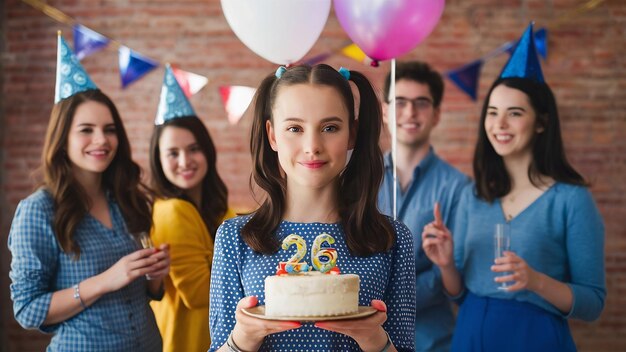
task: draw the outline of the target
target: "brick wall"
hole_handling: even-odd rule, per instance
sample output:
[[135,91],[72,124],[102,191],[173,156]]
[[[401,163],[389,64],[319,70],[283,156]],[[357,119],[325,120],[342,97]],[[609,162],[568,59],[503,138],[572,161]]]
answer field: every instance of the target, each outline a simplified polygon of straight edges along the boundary
[[[530,19],[549,28],[549,59],[544,65],[545,76],[555,91],[560,106],[563,132],[569,157],[579,171],[593,182],[592,190],[606,223],[607,305],[601,318],[593,323],[570,322],[580,351],[626,350],[626,298],[620,295],[626,293],[626,208],[624,178],[626,174],[626,75],[624,54],[626,50],[626,1],[608,0],[592,11],[554,26],[555,20],[587,1],[579,0],[509,0],[448,0],[444,15],[438,27],[425,42],[402,59],[416,58],[428,61],[441,71],[452,69],[480,57],[505,42],[517,38]],[[250,125],[249,115],[237,126],[228,125],[217,89],[221,84],[255,85],[277,66],[261,59],[245,47],[233,34],[223,16],[218,0],[140,1],[102,0],[52,0],[47,2],[84,24],[151,58],[177,64],[183,69],[210,77],[209,85],[191,99],[192,104],[209,129],[217,145],[219,170],[229,188],[231,205],[241,209],[254,207],[254,203],[248,191],[249,159],[247,142]],[[1,69],[3,81],[0,104],[0,267],[0,351],[40,351],[47,344],[48,336],[25,331],[14,321],[8,295],[10,255],[5,246],[12,215],[18,202],[32,191],[34,183],[30,175],[38,165],[42,142],[54,94],[56,31],[60,28],[71,40],[71,28],[58,23],[19,0],[5,0],[0,11],[2,19]],[[82,61],[97,85],[117,103],[132,141],[134,158],[143,166],[147,166],[147,150],[163,74],[162,66],[122,91],[119,82],[116,51],[108,49]],[[438,152],[467,174],[471,172],[470,164],[480,107],[448,82],[444,101],[444,118],[434,135],[434,145]],[[309,55],[315,55],[341,46],[347,38],[332,13],[324,31]],[[361,65],[337,54],[328,63],[362,70],[379,86],[388,67],[387,62],[377,69]],[[503,55],[486,62],[481,76],[479,102],[507,59]],[[388,138],[383,138],[382,144],[388,146]]]

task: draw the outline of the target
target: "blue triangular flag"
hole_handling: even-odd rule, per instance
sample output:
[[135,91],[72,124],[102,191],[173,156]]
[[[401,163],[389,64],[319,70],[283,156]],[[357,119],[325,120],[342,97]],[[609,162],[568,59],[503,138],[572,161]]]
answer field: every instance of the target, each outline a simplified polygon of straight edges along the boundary
[[124,46],[120,46],[119,51],[119,65],[122,84],[122,88],[126,88],[126,86],[138,79],[158,66],[158,62],[141,55]]
[[458,87],[466,93],[475,101],[477,100],[477,96],[478,80],[483,63],[483,60],[477,60],[473,62],[454,70],[448,72],[447,75],[452,82],[456,84]]
[[526,78],[541,82],[545,82],[537,54],[533,37],[533,24],[531,23],[527,28],[512,53],[499,78],[509,78],[513,77]]
[[73,26],[74,48],[76,57],[80,60],[102,49],[107,46],[110,40],[102,35],[90,29],[79,24]]
[[548,33],[546,29],[545,28],[541,28],[535,32],[535,45],[539,54],[544,60],[547,59],[547,50],[548,52],[547,39]]
[[184,92],[180,86],[169,64],[166,67],[164,79],[162,86],[157,114],[155,120],[155,125],[160,125],[169,120],[176,118],[188,116],[196,116],[196,115],[191,105]]
[[55,92],[55,104],[62,100],[80,92],[98,89],[86,72],[68,45],[59,32],[58,38],[56,79]]

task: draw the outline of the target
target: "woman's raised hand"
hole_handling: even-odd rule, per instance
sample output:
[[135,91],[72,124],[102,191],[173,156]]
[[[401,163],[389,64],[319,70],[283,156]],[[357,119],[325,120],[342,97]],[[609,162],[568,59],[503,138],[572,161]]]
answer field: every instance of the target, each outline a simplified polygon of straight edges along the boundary
[[439,204],[436,202],[434,209],[434,221],[424,226],[422,234],[422,248],[429,259],[438,266],[444,268],[454,265],[453,250],[453,242],[451,234],[444,224],[441,216]]

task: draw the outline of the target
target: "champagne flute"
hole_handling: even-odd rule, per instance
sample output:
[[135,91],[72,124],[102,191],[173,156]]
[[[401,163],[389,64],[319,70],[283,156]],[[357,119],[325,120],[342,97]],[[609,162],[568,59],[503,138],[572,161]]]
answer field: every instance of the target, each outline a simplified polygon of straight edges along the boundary
[[[494,238],[495,258],[499,258],[504,256],[503,253],[505,251],[510,251],[511,247],[510,225],[505,223],[495,224]],[[497,288],[499,290],[504,290],[506,291],[511,284],[507,282],[501,282]],[[505,272],[500,275],[501,276],[511,275],[509,272]]]
[[138,239],[143,249],[154,248],[154,245],[152,241],[148,232],[143,231],[138,234]]
[[[138,240],[142,248],[146,249],[150,248],[154,248],[154,246],[153,242],[150,237],[149,233],[145,231],[143,231],[138,234]],[[145,276],[147,280],[152,280],[152,276],[151,278],[150,275],[146,274]]]

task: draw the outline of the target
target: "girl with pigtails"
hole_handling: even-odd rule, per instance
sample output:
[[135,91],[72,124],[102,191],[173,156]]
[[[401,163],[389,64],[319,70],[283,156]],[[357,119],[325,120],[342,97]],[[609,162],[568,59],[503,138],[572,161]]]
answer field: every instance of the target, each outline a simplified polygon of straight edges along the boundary
[[[377,191],[383,175],[383,159],[378,143],[381,125],[381,108],[371,84],[361,73],[344,69],[337,71],[328,65],[281,67],[262,82],[256,94],[250,146],[253,160],[252,180],[267,194],[256,211],[224,222],[217,231],[210,288],[210,313],[211,351],[330,351],[414,351],[414,266],[411,234],[404,225],[380,214],[376,207]],[[317,234],[326,233],[335,239],[334,247],[338,255],[337,265],[343,273],[357,274],[360,278],[359,305],[376,308],[375,314],[363,318],[307,323],[263,319],[247,315],[241,310],[264,304],[264,278],[275,274],[278,262],[287,262],[292,253],[280,250],[282,240],[294,233],[301,236],[306,243],[312,243]],[[349,80],[355,84],[359,93],[359,106],[357,111]]]

